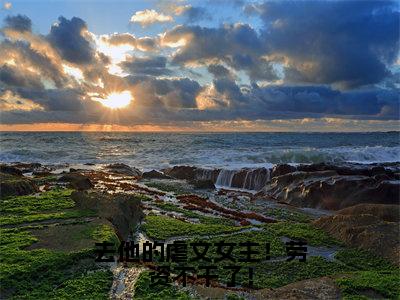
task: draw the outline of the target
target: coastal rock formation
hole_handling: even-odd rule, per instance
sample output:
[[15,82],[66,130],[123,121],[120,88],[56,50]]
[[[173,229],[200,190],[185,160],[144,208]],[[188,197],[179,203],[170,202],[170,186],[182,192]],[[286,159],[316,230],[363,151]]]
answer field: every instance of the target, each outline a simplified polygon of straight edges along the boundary
[[194,180],[195,178],[197,168],[196,167],[186,166],[175,166],[172,168],[170,168],[162,170],[164,173],[165,174],[177,179]]
[[275,166],[274,166],[271,172],[271,178],[283,175],[294,172],[297,170],[296,167],[290,165],[284,164],[279,164]]
[[145,172],[142,174],[142,178],[147,179],[171,179],[173,178],[161,172],[154,170],[150,170],[152,171]]
[[8,174],[0,173],[0,197],[2,198],[10,196],[18,196],[31,194],[35,192],[40,191],[39,190],[36,184],[27,178],[14,176]]
[[310,279],[297,282],[275,289],[264,289],[254,292],[256,299],[274,299],[301,300],[323,299],[328,300],[341,299],[340,290],[333,279],[329,277],[321,277],[323,278]]
[[72,193],[71,197],[75,202],[77,207],[83,209],[91,209],[96,211],[100,217],[104,218],[112,223],[120,240],[126,240],[133,230],[143,217],[143,213],[140,207],[140,200],[132,195],[122,194],[118,194],[110,195],[96,192],[90,193],[77,191]]
[[175,167],[163,170],[165,174],[177,179],[187,180],[192,182],[196,180],[205,181],[207,180],[213,183],[217,186],[226,187],[255,190],[261,189],[270,179],[270,170],[265,168],[232,170],[218,169],[206,169],[189,166],[175,166]]
[[0,172],[4,174],[12,175],[17,176],[21,176],[23,175],[22,171],[15,167],[7,165],[0,165]]
[[373,215],[384,221],[389,222],[400,222],[400,205],[372,204],[361,204],[353,206],[337,211],[337,214],[344,215],[359,215],[366,214]]
[[57,180],[60,182],[68,182],[71,186],[73,188],[79,190],[85,190],[93,188],[94,186],[90,179],[86,176],[80,173],[74,172],[73,173],[69,173],[62,176]]
[[124,175],[137,177],[141,177],[142,176],[142,172],[138,169],[127,165],[122,163],[114,163],[116,164],[111,164],[106,166],[106,170],[112,173],[114,173]]
[[190,185],[191,183],[195,188],[202,189],[215,189],[215,186],[212,180],[207,179],[205,180],[198,179],[190,181]]
[[339,175],[335,170],[328,170],[326,171],[304,172],[297,171],[273,178],[270,184],[266,186],[257,196],[269,196],[279,201],[300,207],[308,207],[332,210],[336,210],[362,203],[394,204],[398,204],[400,193],[400,185],[399,181],[387,180],[382,180],[378,178],[361,175]]
[[[399,227],[399,222],[388,222],[384,220],[388,218],[392,220],[399,217],[388,216],[387,210],[394,208],[391,206],[375,206],[378,216],[367,212],[372,212],[373,206],[365,207],[359,206],[337,212],[342,214],[322,217],[314,222],[316,226],[324,230],[337,239],[342,241],[349,246],[361,248],[372,252],[379,256],[384,257],[396,264],[400,264],[400,245],[398,239],[400,234]],[[356,214],[356,212],[361,212],[364,211],[364,214]],[[353,214],[347,214],[351,212]]]

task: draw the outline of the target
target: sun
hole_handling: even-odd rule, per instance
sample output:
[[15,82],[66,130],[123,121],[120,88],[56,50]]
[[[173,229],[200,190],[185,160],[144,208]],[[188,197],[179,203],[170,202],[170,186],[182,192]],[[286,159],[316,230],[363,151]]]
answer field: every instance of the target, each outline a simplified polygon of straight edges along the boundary
[[105,99],[101,101],[102,105],[103,105],[109,108],[114,109],[123,108],[129,105],[132,99],[132,95],[129,91],[125,91],[123,92],[116,92],[108,94],[106,98]]

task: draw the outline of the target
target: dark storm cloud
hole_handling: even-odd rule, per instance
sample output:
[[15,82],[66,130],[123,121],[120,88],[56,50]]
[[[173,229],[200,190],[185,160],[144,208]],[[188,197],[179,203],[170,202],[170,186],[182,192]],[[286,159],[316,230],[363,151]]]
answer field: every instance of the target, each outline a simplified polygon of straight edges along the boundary
[[261,37],[269,53],[285,56],[289,59],[286,69],[286,81],[305,82],[321,84],[337,84],[345,88],[351,88],[359,86],[377,83],[390,74],[388,66],[394,62],[399,52],[399,18],[398,3],[386,1],[304,1],[300,2],[267,2],[257,8],[265,25]]
[[134,87],[135,94],[135,98],[138,104],[151,107],[157,110],[163,107],[168,108],[196,108],[196,95],[200,92],[201,88],[198,82],[187,78],[159,79],[149,76],[130,76],[129,80]]
[[81,18],[73,17],[70,21],[62,16],[58,18],[59,22],[51,27],[50,33],[47,37],[49,41],[59,52],[64,59],[70,62],[80,64],[88,64],[94,61],[94,51],[90,42],[83,34],[83,30],[87,30],[87,25]]
[[32,88],[42,90],[44,87],[42,83],[37,75],[31,72],[23,72],[16,67],[10,66],[6,64],[0,67],[0,83],[8,86],[15,87],[25,87]]
[[166,57],[158,56],[156,57],[132,57],[126,61],[125,61],[120,64],[123,69],[131,74],[144,75],[150,75],[157,76],[170,74],[171,72],[166,66],[167,61]]
[[211,16],[206,9],[202,7],[198,7],[188,6],[189,7],[185,8],[182,14],[186,19],[186,23],[194,23],[198,21],[205,20],[203,19],[211,20],[212,18]]
[[242,93],[240,89],[237,85],[234,80],[224,78],[222,79],[217,79],[213,81],[213,84],[216,90],[219,94],[223,95],[229,99],[230,99],[230,105],[233,106],[248,101],[248,100]]
[[186,64],[191,62],[206,63],[214,59],[220,60],[238,70],[244,70],[252,81],[263,80],[273,81],[277,79],[277,75],[272,66],[273,63],[281,64],[283,68],[284,80],[289,83],[326,84],[333,84],[340,88],[345,89],[379,83],[391,74],[390,67],[399,56],[399,15],[398,6],[395,2],[383,1],[301,1],[287,2],[270,1],[259,5],[252,5],[252,11],[259,14],[264,24],[259,33],[247,24],[226,25],[219,28],[207,28],[196,26],[178,26],[165,34],[165,41],[178,42],[182,37],[188,41],[175,55],[172,62],[178,64]]
[[29,17],[28,17],[24,15],[17,15],[15,16],[7,16],[4,21],[5,25],[5,28],[7,28],[22,32],[27,31],[31,32],[32,23]]
[[76,89],[59,89],[37,90],[24,88],[20,88],[15,90],[21,97],[29,99],[45,108],[46,111],[81,111],[83,107],[83,101],[84,95],[83,91]]
[[208,61],[218,60],[227,64],[237,70],[242,70],[246,71],[251,80],[272,80],[277,79],[275,72],[269,62],[266,61],[260,57],[265,53],[265,46],[255,30],[247,24],[237,24],[233,25],[228,25],[218,28],[208,28],[197,26],[178,26],[165,34],[164,39],[164,43],[177,42],[184,37],[188,42],[174,56],[172,60],[172,64],[185,64],[193,62],[198,62],[207,64]]
[[246,24],[237,24],[235,25],[229,25],[219,28],[209,28],[197,26],[178,26],[167,32],[164,38],[165,42],[177,42],[182,38],[189,35],[191,37],[188,42],[173,58],[173,63],[183,63],[216,58],[226,60],[228,55],[238,55],[241,53],[245,53],[249,55],[254,54],[260,54],[262,45],[255,30]]
[[317,113],[327,115],[351,115],[368,116],[366,115],[381,117],[389,119],[398,119],[399,109],[399,104],[398,91],[394,90],[392,91],[383,89],[363,90],[343,92],[324,86],[273,86],[262,88],[254,87],[249,96],[260,101],[262,107],[267,111],[283,111],[305,113]]
[[225,67],[222,65],[214,64],[212,64],[208,66],[207,69],[210,73],[214,75],[215,78],[231,78],[232,76],[231,72]]

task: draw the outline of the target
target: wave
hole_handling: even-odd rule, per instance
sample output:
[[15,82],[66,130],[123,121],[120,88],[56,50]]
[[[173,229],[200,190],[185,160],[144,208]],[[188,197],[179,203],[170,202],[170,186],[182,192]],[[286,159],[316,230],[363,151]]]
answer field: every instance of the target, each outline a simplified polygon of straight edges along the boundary
[[270,169],[272,165],[284,163],[291,164],[305,164],[326,162],[335,164],[348,162],[365,163],[384,163],[400,161],[400,153],[399,136],[395,134],[372,133],[368,134],[260,134],[210,134],[206,135],[196,134],[167,134],[163,135],[145,134],[91,134],[85,135],[77,133],[39,133],[32,134],[9,133],[1,136],[0,161],[7,162],[19,161],[24,162],[38,162],[47,164],[68,163],[106,163],[121,162],[143,169],[159,169],[177,165],[191,165],[200,167],[232,169],[265,167]]

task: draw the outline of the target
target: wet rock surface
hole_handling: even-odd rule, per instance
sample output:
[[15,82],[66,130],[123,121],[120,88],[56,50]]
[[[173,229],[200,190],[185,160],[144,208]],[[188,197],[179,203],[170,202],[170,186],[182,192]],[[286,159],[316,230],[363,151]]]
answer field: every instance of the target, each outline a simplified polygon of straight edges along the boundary
[[131,167],[125,164],[119,163],[114,163],[116,164],[111,164],[106,166],[105,168],[108,172],[125,175],[129,176],[140,177],[142,176],[142,172],[138,169],[134,167]]
[[150,170],[152,171],[145,172],[142,174],[142,178],[147,179],[171,179],[173,178],[161,172],[154,170]]
[[371,177],[364,175],[340,175],[334,170],[319,171],[311,172],[298,171],[272,178],[271,182],[258,194],[261,196],[269,196],[279,201],[300,207],[309,207],[333,210],[337,210],[358,204],[366,203],[383,204],[398,204],[400,195],[400,182],[395,180],[386,180],[386,177],[381,178]]
[[93,188],[94,186],[90,179],[86,176],[80,173],[76,172],[71,172],[73,173],[68,173],[61,176],[58,180],[60,182],[67,182],[74,188],[78,190],[87,190]]

